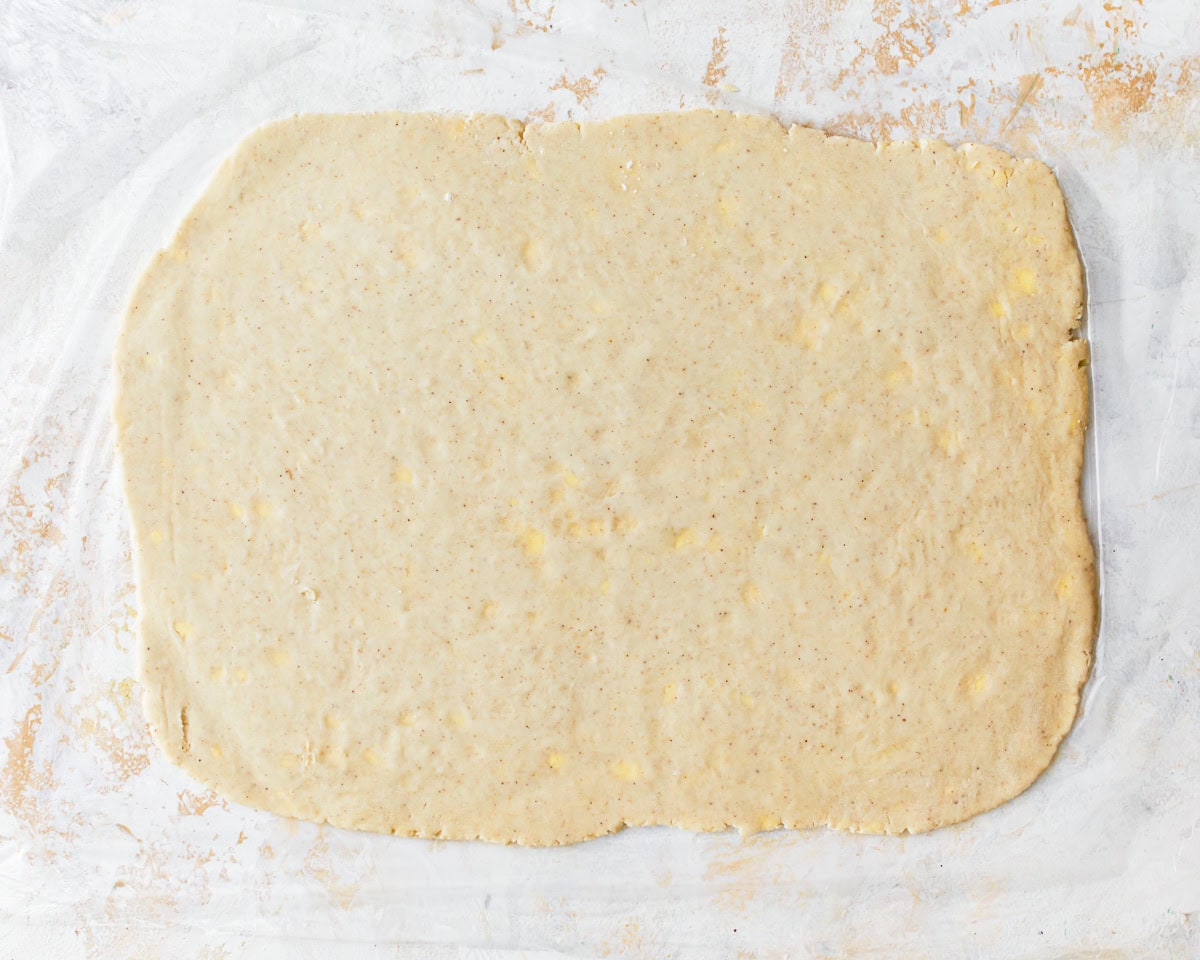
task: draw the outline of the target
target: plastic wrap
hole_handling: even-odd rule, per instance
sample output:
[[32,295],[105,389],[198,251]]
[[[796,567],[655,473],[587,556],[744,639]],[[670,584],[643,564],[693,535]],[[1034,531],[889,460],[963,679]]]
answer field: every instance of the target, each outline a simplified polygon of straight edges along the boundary
[[[268,3],[42,1],[7,5],[0,17],[0,490],[0,945],[27,956],[256,956],[998,957],[1200,956],[1200,655],[1200,19],[1190,1],[1111,4],[1026,0],[924,4],[689,0],[416,0],[400,5],[309,0]],[[166,762],[148,740],[134,678],[135,616],[128,528],[112,446],[110,352],[132,284],[237,141],[260,123],[297,112],[397,109],[503,113],[535,121],[707,106],[762,113],[859,137],[989,142],[1051,163],[1062,181],[1088,273],[1094,407],[1083,492],[1102,570],[1102,628],[1082,713],[1051,769],[1022,797],[962,825],[903,839],[785,831],[749,837],[644,828],[570,847],[539,850],[370,836],[290,821],[222,801]]]

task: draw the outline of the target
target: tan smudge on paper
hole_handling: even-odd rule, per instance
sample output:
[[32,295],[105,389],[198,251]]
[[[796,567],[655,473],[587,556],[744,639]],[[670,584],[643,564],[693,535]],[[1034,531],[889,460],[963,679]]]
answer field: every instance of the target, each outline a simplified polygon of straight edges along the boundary
[[[975,80],[969,80],[966,84],[959,86],[956,91],[959,96],[956,102],[959,124],[964,129],[971,127],[976,121],[976,94],[974,90]],[[963,93],[968,93],[970,98],[964,99]]]
[[110,923],[97,925],[95,905],[81,914],[84,928],[88,929],[89,956],[111,956],[113,944],[111,925],[128,923],[130,906],[136,905],[140,920],[177,922],[181,903],[205,903],[211,898],[209,871],[205,868],[217,858],[215,850],[172,835],[158,841],[145,840],[124,826],[122,830],[137,844],[136,853],[121,862],[116,872],[117,877],[103,905],[103,917]]
[[0,515],[8,528],[6,537],[11,544],[10,553],[0,559],[0,575],[5,575],[19,582],[27,580],[31,572],[33,559],[25,528],[27,524],[19,522],[32,520],[34,511],[27,501],[21,488],[19,476],[30,467],[31,462],[28,457],[22,457],[22,466],[15,481],[10,486],[5,497],[4,508]]
[[552,102],[541,108],[529,112],[525,119],[526,123],[540,122],[551,123],[555,121],[556,117],[556,105]]
[[177,794],[178,805],[177,809],[180,816],[199,816],[209,809],[215,807],[229,809],[226,801],[209,789],[199,793],[186,790]]
[[38,764],[34,756],[35,744],[42,722],[42,707],[39,700],[30,707],[14,733],[4,741],[7,758],[0,774],[0,796],[6,809],[27,827],[37,831],[42,825],[43,810],[39,793],[57,787],[49,760]]
[[893,133],[898,137],[940,136],[945,127],[946,107],[942,102],[914,102],[901,109],[898,116],[893,122]]
[[324,829],[322,829],[310,848],[304,859],[304,869],[307,875],[318,881],[335,901],[344,909],[348,909],[361,889],[362,884],[343,880],[334,869],[332,856]]
[[115,706],[119,717],[123,720],[133,719],[140,720],[141,716],[140,710],[135,713],[134,693],[137,682],[131,677],[127,677],[119,681],[110,682],[108,686],[108,698]]
[[[727,67],[726,60],[728,52],[728,46],[725,27],[721,26],[713,37],[711,51],[711,55],[706,67],[702,83],[711,88],[716,88],[724,83],[727,73]],[[715,102],[717,95],[716,89],[711,89],[707,95],[709,102]]]
[[875,112],[861,110],[844,112],[825,126],[830,133],[866,139],[885,141],[940,136],[945,127],[946,105],[940,102],[930,101],[909,104],[895,113],[883,111]]
[[1032,104],[1035,100],[1044,83],[1042,75],[1038,73],[1021,76],[1016,103],[1011,112],[1000,127],[1000,133],[1008,128],[1019,112],[1028,104]]
[[606,73],[603,67],[598,67],[590,75],[583,75],[573,80],[569,79],[566,71],[549,89],[550,91],[563,90],[571,92],[581,106],[594,97],[598,92],[600,82]]
[[109,682],[101,694],[88,697],[70,720],[66,721],[82,741],[80,746],[97,761],[110,782],[96,787],[101,793],[118,790],[148,767],[151,761],[151,742],[147,726],[134,701],[135,682],[130,677],[121,681]]
[[625,956],[631,960],[659,956],[665,956],[668,952],[666,945],[642,929],[642,924],[632,917],[614,921],[612,933],[606,942],[600,944],[600,956]]
[[735,840],[722,839],[722,848],[707,857],[703,880],[717,888],[716,902],[729,909],[740,911],[745,910],[763,890],[776,887],[786,872],[781,862],[776,861],[775,856],[796,845],[796,835],[789,833],[772,832],[747,835]]
[[862,60],[869,60],[880,75],[896,75],[904,67],[912,68],[933,51],[935,42],[931,23],[912,10],[909,4],[896,0],[877,0],[871,17],[882,29],[882,35],[856,58],[853,64],[857,65]]
[[1094,49],[1077,60],[1074,65],[1063,72],[1081,82],[1091,102],[1092,109],[1089,120],[1097,132],[1125,138],[1128,134],[1131,120],[1137,115],[1147,111],[1155,94],[1160,72],[1165,65],[1163,56],[1139,52],[1141,24],[1130,15],[1133,9],[1124,5],[1105,4],[1103,26],[1107,31],[1107,36],[1097,41],[1097,29],[1090,20],[1082,24]]
[[802,38],[807,35],[802,28],[800,19],[793,10],[789,12],[787,33],[784,39],[774,92],[775,102],[782,100],[791,88],[800,70],[802,59]]
[[545,4],[535,4],[534,0],[508,0],[508,6],[517,21],[516,37],[527,35],[532,32],[549,32],[552,28],[556,2]]
[[[965,11],[923,15],[897,0],[876,0],[871,16],[881,33],[869,42],[851,41],[839,46],[833,38],[843,32],[837,20],[846,6],[845,0],[832,0],[813,7],[798,5],[790,11],[774,93],[776,102],[783,100],[796,86],[850,94],[844,100],[859,100],[858,91],[865,82],[877,83],[880,77],[901,77],[891,83],[910,101],[897,109],[849,109],[821,125],[830,132],[862,138],[890,140],[948,136],[945,121],[948,103],[925,96],[926,84],[913,85],[905,76],[933,52],[939,39],[952,31],[948,17],[962,17]],[[974,109],[973,95],[966,107]]]
[[487,21],[491,32],[490,50],[495,51],[501,48],[509,39],[518,39],[538,33],[550,33],[554,28],[553,20],[557,4],[553,1],[548,3],[531,0],[508,0],[507,5],[512,19],[502,17]]
[[[838,94],[853,103],[863,85],[890,76],[888,96],[867,109],[854,106],[822,124],[832,132],[877,139],[947,138],[960,141],[994,141],[1018,152],[1035,154],[1072,148],[1098,137],[1117,144],[1128,142],[1135,132],[1148,149],[1162,123],[1178,122],[1191,129],[1189,106],[1196,85],[1186,58],[1172,59],[1142,39],[1147,14],[1141,5],[1109,5],[1101,9],[1076,8],[1062,19],[1063,41],[1056,47],[1084,52],[1056,62],[1046,50],[1041,26],[1016,6],[1010,20],[1012,39],[1027,39],[1034,52],[1027,60],[1029,73],[1013,77],[997,62],[974,65],[954,74],[954,83],[936,87],[915,78],[913,72],[945,38],[977,29],[977,15],[966,3],[954,11],[923,7],[916,14],[893,0],[876,0],[871,16],[882,32],[862,41],[846,36],[841,0],[810,8],[798,4],[789,13],[775,93],[778,102],[797,89]],[[1196,140],[1188,131],[1177,131],[1172,142]]]
[[834,15],[845,7],[847,0],[829,0],[819,4],[793,4],[786,14],[787,30],[782,46],[781,55],[774,92],[774,100],[783,100],[811,63],[824,63],[831,44],[830,36]]
[[600,956],[636,959],[664,957],[672,953],[669,947],[663,940],[658,928],[646,929],[636,917],[624,917],[613,921],[611,925],[612,933],[598,944]]
[[[47,662],[34,664],[28,670],[28,681],[34,688],[41,687],[57,670],[61,660],[57,654],[52,656]],[[23,647],[5,672],[11,674],[16,670],[27,647]],[[38,611],[40,615],[45,611]]]
[[113,789],[119,788],[129,780],[139,774],[150,765],[151,742],[143,726],[141,736],[134,733],[135,727],[127,730],[113,729],[110,725],[84,722],[80,724],[80,732],[88,735],[109,763],[116,782]]
[[1131,115],[1144,111],[1153,92],[1158,75],[1158,66],[1140,55],[1120,56],[1112,50],[1099,54],[1091,54],[1081,59],[1079,66],[1079,75],[1092,101],[1097,126],[1103,129],[1111,129],[1127,123]]
[[1180,147],[1195,150],[1200,148],[1200,110],[1197,110],[1200,75],[1200,56],[1192,56],[1159,68],[1157,85],[1146,110],[1147,122],[1140,131],[1146,135],[1147,143],[1162,149],[1176,149]]
[[[779,102],[796,90],[839,94],[852,103],[864,85],[888,78],[889,95],[877,104],[847,109],[822,125],[832,132],[877,139],[931,137],[1002,142],[1011,149],[1033,153],[1044,151],[1047,134],[1065,146],[1096,134],[1126,140],[1136,117],[1158,113],[1161,103],[1185,96],[1194,88],[1182,61],[1171,61],[1141,40],[1145,16],[1142,6],[1109,4],[1095,12],[1077,8],[1063,19],[1062,30],[1077,33],[1086,53],[1070,61],[1054,63],[1044,51],[1026,59],[1033,69],[1019,78],[1008,76],[995,63],[975,66],[952,87],[936,88],[913,78],[913,71],[934,52],[943,39],[978,27],[969,3],[947,11],[924,5],[915,10],[899,0],[876,0],[870,13],[878,31],[863,40],[846,36],[843,0],[813,5],[794,4],[788,12],[774,95]],[[1039,51],[1039,25],[1017,8],[1011,27],[1013,39],[1024,37]],[[1081,87],[1091,108],[1070,116],[1061,108],[1030,111],[1034,103],[1079,104]]]

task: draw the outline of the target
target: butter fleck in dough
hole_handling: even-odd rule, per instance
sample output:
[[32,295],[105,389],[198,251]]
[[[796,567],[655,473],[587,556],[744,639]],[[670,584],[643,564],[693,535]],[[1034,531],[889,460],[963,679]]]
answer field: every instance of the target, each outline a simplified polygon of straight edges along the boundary
[[1078,495],[1086,408],[1086,343],[1071,337],[1081,315],[1082,273],[1056,180],[1046,166],[979,146],[868,144],[763,119],[705,112],[523,127],[507,119],[395,114],[296,117],[258,130],[231,157],[138,285],[117,350],[117,426],[136,543],[146,715],[169,758],[227,796],[290,816],[403,835],[557,844],[644,823],[749,830],[820,825],[865,832],[923,831],[986,811],[1023,791],[1047,765],[1072,722],[1089,664],[1095,617],[1095,568]]

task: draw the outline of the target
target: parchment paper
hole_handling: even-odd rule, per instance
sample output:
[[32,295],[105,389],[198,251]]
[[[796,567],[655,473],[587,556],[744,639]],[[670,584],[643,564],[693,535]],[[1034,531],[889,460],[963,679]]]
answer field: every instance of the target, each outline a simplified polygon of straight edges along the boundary
[[[896,3],[675,0],[411,0],[407,4],[294,2],[10,0],[0,4],[0,709],[0,953],[30,956],[778,957],[1197,957],[1200,943],[1200,375],[1200,15],[1191,0],[1115,3],[1039,0]],[[1094,402],[1085,495],[1101,562],[1103,626],[1083,712],[1050,771],[1023,797],[961,826],[907,839],[781,832],[747,838],[645,828],[563,849],[534,850],[361,835],[284,820],[221,801],[166,762],[148,742],[134,679],[135,615],[127,526],[112,449],[110,351],[132,284],[234,144],[257,124],[296,112],[396,109],[500,112],[524,119],[576,119],[711,104],[858,136],[982,141],[1049,161],[1061,176],[1088,271]]]

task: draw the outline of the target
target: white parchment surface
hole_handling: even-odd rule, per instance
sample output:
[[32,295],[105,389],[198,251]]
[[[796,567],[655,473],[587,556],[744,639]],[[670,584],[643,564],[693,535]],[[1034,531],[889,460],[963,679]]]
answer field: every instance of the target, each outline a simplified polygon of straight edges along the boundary
[[[1200,956],[1200,243],[1200,12],[1192,0],[956,0],[908,4],[895,0],[416,0],[395,4],[330,0],[0,0],[0,783],[0,954],[27,957],[770,957],[1183,958]],[[391,109],[497,112],[528,120],[573,119],[715,105],[870,138],[976,140],[1049,161],[1060,175],[1087,267],[1094,403],[1085,494],[1102,573],[1102,631],[1082,714],[1049,772],[1018,800],[960,826],[906,839],[782,831],[748,838],[645,828],[567,848],[535,850],[362,835],[285,820],[222,801],[165,761],[148,740],[134,677],[135,617],[128,530],[112,446],[110,352],[132,284],[234,144],[258,124],[297,112]]]

